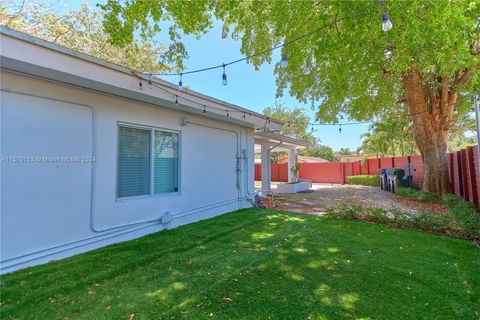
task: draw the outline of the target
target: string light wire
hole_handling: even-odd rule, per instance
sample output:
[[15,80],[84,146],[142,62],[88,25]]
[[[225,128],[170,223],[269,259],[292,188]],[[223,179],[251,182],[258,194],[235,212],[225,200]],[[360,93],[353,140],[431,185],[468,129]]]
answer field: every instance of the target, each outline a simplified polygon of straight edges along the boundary
[[[172,95],[175,99],[175,103],[178,103],[179,98],[192,103],[200,105],[203,109],[203,113],[206,113],[207,108],[221,112],[226,112],[228,118],[230,116],[230,112],[235,113],[233,112],[243,113],[243,117],[245,120],[247,114],[252,116],[253,114],[245,111],[219,108],[211,106],[207,106],[165,89],[152,81],[152,75],[161,76],[180,76],[179,86],[178,87],[179,91],[183,91],[183,83],[182,81],[183,75],[197,73],[216,69],[223,68],[222,81],[225,86],[227,83],[227,79],[225,71],[226,66],[234,64],[254,58],[284,47],[301,40],[330,27],[342,21],[357,15],[371,7],[379,3],[383,6],[383,1],[373,1],[369,4],[365,6],[352,11],[346,15],[331,21],[311,31],[283,43],[256,53],[225,63],[213,66],[195,70],[172,73],[152,73],[148,74],[148,83],[165,92]],[[143,78],[134,71],[131,72],[140,79],[139,85],[140,89],[143,89],[142,80]],[[281,63],[286,65],[287,61],[287,57],[284,53]],[[337,124],[311,124],[314,125],[339,125]],[[268,117],[264,117],[269,124],[270,120]],[[359,123],[349,123],[345,125],[361,124]]]
[[330,22],[323,25],[309,32],[292,39],[283,43],[250,55],[225,63],[213,66],[189,71],[185,71],[174,73],[155,73],[155,75],[160,76],[176,76],[196,73],[208,71],[221,68],[244,61],[249,60],[255,57],[263,55],[289,45],[296,42],[301,40],[330,27],[340,22],[356,15],[362,12],[375,5],[378,5],[378,2],[372,0],[372,3],[358,9],[352,11],[346,15],[339,18],[335,19]]
[[[335,123],[310,123],[307,125],[316,126],[341,126],[353,125],[368,124],[373,124],[377,122],[373,121],[375,122],[367,121],[363,121],[365,122],[355,122]],[[421,114],[431,112],[428,110],[424,110],[419,112],[407,114],[406,116],[409,117],[416,116]],[[448,104],[445,106],[449,106],[454,105],[456,104]]]
[[[183,95],[180,95],[163,87],[160,85],[152,81],[152,86],[172,96],[174,99],[175,104],[178,104],[180,100],[186,101],[197,105],[203,108],[203,113],[205,113],[209,110],[214,110],[220,113],[228,113],[229,116],[231,112],[232,113],[239,113],[244,115],[243,119],[245,119],[247,115],[252,116],[254,113],[246,111],[232,109],[222,108],[203,104],[194,100],[188,98]],[[140,80],[139,85],[143,78],[135,71],[131,71],[132,74]],[[262,117],[268,121],[269,121],[269,117],[258,115]]]

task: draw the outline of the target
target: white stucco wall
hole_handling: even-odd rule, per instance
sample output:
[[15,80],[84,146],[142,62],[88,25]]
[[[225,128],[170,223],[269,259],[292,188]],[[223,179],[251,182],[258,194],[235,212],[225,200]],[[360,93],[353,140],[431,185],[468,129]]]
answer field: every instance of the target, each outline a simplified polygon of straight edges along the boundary
[[[250,206],[246,198],[254,189],[253,149],[254,145],[253,130],[219,121],[165,109],[155,106],[102,94],[88,90],[2,71],[1,114],[1,213],[0,222],[1,232],[0,261],[2,273],[68,256],[112,243],[126,240],[170,227],[174,227]],[[116,199],[117,139],[118,122],[180,131],[180,173],[178,194],[172,194],[130,199]],[[62,156],[96,157],[94,162],[48,162],[43,157],[49,159]],[[237,186],[237,153],[241,156],[244,149],[248,159],[240,159],[239,190]],[[167,211],[175,218],[169,223],[161,223],[157,220]],[[20,162],[15,156],[32,157],[29,162]]]

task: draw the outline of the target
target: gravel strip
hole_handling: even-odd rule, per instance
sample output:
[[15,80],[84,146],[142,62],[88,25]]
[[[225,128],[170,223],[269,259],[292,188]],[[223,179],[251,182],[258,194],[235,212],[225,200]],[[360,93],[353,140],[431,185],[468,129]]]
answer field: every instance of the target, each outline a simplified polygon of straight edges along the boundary
[[352,205],[360,205],[366,207],[373,207],[388,210],[396,209],[411,213],[419,213],[425,211],[437,214],[441,214],[447,211],[442,204],[423,203],[399,199],[392,193],[384,191],[377,187],[350,185],[333,185],[328,187],[318,189],[308,193],[284,194],[276,194],[275,199],[278,209],[289,211],[306,213],[319,214],[328,206],[335,206],[342,202]]

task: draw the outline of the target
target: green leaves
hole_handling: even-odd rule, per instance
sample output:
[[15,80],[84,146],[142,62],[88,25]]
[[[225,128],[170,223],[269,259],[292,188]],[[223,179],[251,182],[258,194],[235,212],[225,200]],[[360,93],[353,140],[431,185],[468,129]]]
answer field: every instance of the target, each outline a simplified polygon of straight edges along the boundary
[[[287,69],[276,67],[278,97],[287,91],[301,102],[313,102],[318,108],[317,118],[335,123],[340,114],[346,114],[353,120],[368,120],[386,110],[397,110],[397,101],[405,97],[401,74],[409,72],[413,66],[421,72],[427,85],[434,83],[439,77],[448,76],[452,79],[452,86],[458,77],[467,69],[471,73],[467,82],[453,88],[467,94],[480,82],[479,73],[480,63],[478,21],[480,9],[480,2],[475,0],[446,1],[440,0],[385,1],[384,7],[393,23],[393,29],[386,33],[381,30],[381,6],[368,0],[356,1],[225,1],[206,0],[192,2],[178,1],[135,0],[119,2],[111,0],[101,7],[106,11],[105,28],[114,44],[124,46],[132,41],[134,32],[138,32],[144,37],[150,37],[161,31],[161,27],[167,24],[188,34],[200,35],[210,29],[215,18],[224,21],[223,36],[229,35],[241,42],[241,52],[245,55],[259,54],[265,50],[303,35],[343,17],[348,16],[329,27],[288,45],[281,50],[288,53],[289,63]],[[179,35],[170,30],[170,45],[164,58],[183,69],[182,60],[187,56]],[[271,52],[267,51],[248,60],[256,68],[271,61]],[[358,14],[352,15],[356,10],[361,10]]]
[[328,146],[318,144],[314,146],[300,151],[299,154],[303,156],[307,156],[318,157],[322,158],[331,162],[337,162],[338,160],[335,156],[335,154],[332,148]]
[[[175,59],[170,59],[164,45],[153,39],[143,39],[133,38],[129,38],[130,45],[119,49],[108,42],[120,41],[120,38],[109,38],[105,33],[103,28],[117,30],[119,21],[115,20],[110,21],[104,20],[103,14],[98,10],[93,10],[85,4],[78,9],[61,14],[45,3],[40,1],[39,2],[27,3],[18,10],[16,5],[10,5],[6,2],[0,6],[0,23],[12,28],[44,39],[58,44],[99,58],[104,60],[136,70],[149,73],[163,72],[173,69],[158,60],[173,61],[182,57],[178,54],[174,55]],[[177,52],[186,52],[183,47],[176,48]],[[122,8],[118,5],[113,7],[118,12]],[[151,30],[151,36],[155,32]]]
[[277,103],[272,107],[268,107],[263,110],[264,115],[272,119],[278,120],[285,123],[282,129],[281,134],[310,143],[314,146],[317,142],[314,134],[308,131],[310,120],[307,114],[300,108],[296,107],[292,110],[288,109],[285,105]]

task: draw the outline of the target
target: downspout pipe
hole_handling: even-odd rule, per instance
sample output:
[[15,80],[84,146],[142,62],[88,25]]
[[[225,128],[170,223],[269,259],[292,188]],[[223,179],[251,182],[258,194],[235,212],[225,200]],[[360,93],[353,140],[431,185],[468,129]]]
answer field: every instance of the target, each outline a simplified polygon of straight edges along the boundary
[[[242,149],[242,154],[244,162],[244,173],[245,171],[244,178],[244,196],[247,200],[252,201],[253,201],[250,197],[256,194],[255,190],[254,188],[253,192],[249,190],[249,172],[248,168],[249,166],[248,157],[248,153],[247,149]],[[245,128],[245,146],[248,146],[248,130],[249,129]],[[252,155],[252,161],[254,157]]]

